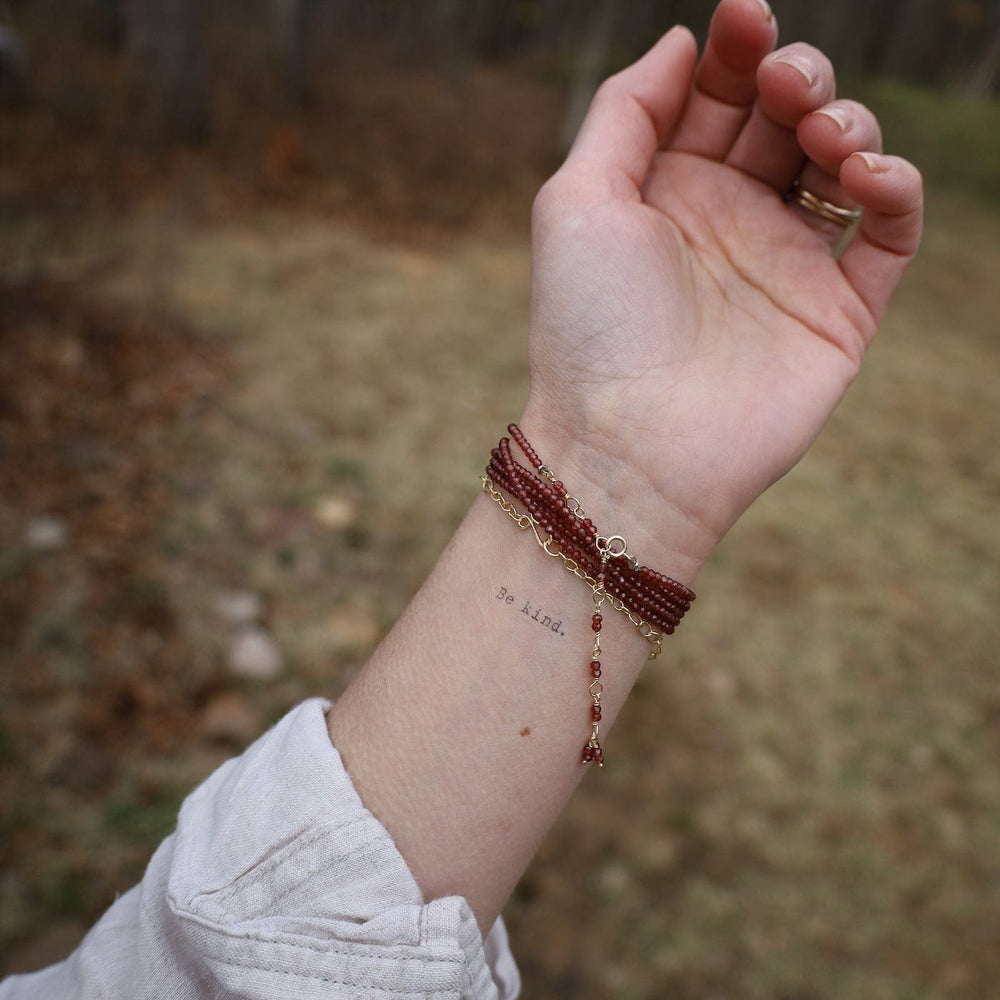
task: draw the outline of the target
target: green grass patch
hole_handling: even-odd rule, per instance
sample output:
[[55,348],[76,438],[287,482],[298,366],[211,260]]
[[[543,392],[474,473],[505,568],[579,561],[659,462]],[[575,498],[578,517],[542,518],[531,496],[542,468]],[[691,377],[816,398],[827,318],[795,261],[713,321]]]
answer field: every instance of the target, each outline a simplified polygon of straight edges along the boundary
[[185,792],[171,787],[149,788],[127,778],[112,794],[105,803],[101,812],[101,826],[106,833],[129,843],[144,843],[154,846],[173,830]]
[[1000,100],[972,97],[920,87],[892,80],[869,81],[846,90],[870,106],[880,118],[886,151],[907,157],[921,169],[928,189],[956,191],[1000,206]]

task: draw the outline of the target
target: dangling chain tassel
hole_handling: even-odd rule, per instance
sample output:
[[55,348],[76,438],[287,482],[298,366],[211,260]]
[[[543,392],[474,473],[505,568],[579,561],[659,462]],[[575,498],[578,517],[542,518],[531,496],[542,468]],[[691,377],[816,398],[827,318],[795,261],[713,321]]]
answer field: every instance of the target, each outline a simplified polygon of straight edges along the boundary
[[[638,563],[627,551],[626,539],[618,535],[601,536],[578,502],[542,462],[517,426],[512,423],[507,429],[538,475],[529,471],[512,459],[509,438],[503,438],[493,453],[483,480],[484,491],[524,530],[530,529],[544,553],[562,560],[566,568],[585,581],[593,591],[594,612],[591,621],[594,638],[590,662],[591,734],[582,751],[582,763],[604,765],[603,751],[599,738],[603,696],[601,639],[604,603],[625,615],[652,647],[649,658],[656,658],[662,647],[662,635],[672,633],[696,595],[681,583]],[[522,514],[496,487],[518,500],[526,510]]]
[[609,552],[604,538],[598,540],[598,545],[601,551],[601,565],[596,580],[593,596],[595,610],[592,616],[592,630],[595,632],[590,664],[591,681],[588,690],[592,700],[591,713],[592,733],[583,749],[581,760],[582,764],[597,763],[600,768],[604,766],[603,750],[599,740],[599,725],[602,719],[601,700],[603,692],[603,685],[600,679],[602,673],[601,664],[601,635],[603,620],[601,610],[607,596],[604,587],[605,573]]

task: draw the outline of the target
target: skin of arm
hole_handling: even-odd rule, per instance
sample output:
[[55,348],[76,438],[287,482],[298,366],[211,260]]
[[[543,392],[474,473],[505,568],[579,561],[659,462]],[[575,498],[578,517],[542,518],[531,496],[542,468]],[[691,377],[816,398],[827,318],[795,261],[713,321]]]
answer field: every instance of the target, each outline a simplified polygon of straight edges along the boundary
[[[800,42],[775,50],[778,25],[762,0],[721,0],[701,59],[687,29],[673,28],[642,59],[602,84],[565,164],[542,189],[533,209],[530,391],[520,425],[540,455],[578,497],[603,534],[622,534],[639,560],[690,585],[714,547],[749,504],[800,459],[853,379],[900,277],[920,242],[920,174],[907,161],[881,154],[878,122],[866,107],[835,97],[834,71],[822,53]],[[590,591],[481,495],[406,612],[329,714],[329,731],[367,807],[387,826],[426,897],[465,896],[484,930],[489,928],[582,775],[580,750],[589,730]],[[643,666],[648,647],[623,616],[605,613],[604,736]],[[839,257],[832,252],[843,230],[783,199],[795,179],[822,198],[865,211],[851,242]],[[539,627],[536,608],[561,628]]]

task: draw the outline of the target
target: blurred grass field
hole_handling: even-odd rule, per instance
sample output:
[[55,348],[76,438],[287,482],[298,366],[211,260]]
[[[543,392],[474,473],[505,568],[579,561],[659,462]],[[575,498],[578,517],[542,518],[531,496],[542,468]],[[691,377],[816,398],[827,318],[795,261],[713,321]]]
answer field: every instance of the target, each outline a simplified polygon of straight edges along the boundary
[[[127,211],[72,209],[7,197],[0,243],[6,327],[0,340],[2,487],[0,491],[0,760],[0,972],[58,959],[116,895],[134,882],[189,787],[302,697],[340,691],[413,593],[475,493],[485,454],[524,401],[528,265],[524,192],[496,197],[483,222],[413,230],[293,204],[218,200],[210,168],[189,159]],[[804,462],[757,504],[723,544],[699,580],[697,610],[642,680],[613,734],[614,765],[588,777],[511,901],[507,916],[529,997],[707,1000],[982,1000],[999,994],[1000,946],[1000,303],[1000,108],[880,85],[866,95],[884,115],[889,148],[915,157],[931,181],[926,241],[856,385]],[[228,633],[218,602],[232,592],[256,594],[285,666],[272,681],[237,678],[225,667]],[[47,514],[66,527],[64,545],[29,545],[27,525]]]

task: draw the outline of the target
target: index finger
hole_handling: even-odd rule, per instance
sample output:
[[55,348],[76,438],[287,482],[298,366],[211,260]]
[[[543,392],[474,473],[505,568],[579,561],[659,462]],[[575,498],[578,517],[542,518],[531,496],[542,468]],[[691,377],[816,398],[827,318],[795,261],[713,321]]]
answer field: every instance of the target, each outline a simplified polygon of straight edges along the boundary
[[724,159],[750,115],[757,96],[757,70],[762,59],[773,50],[777,37],[777,23],[766,0],[721,0],[713,15],[705,48],[696,71],[694,85],[689,102],[671,145],[673,151],[686,152],[720,160]]

